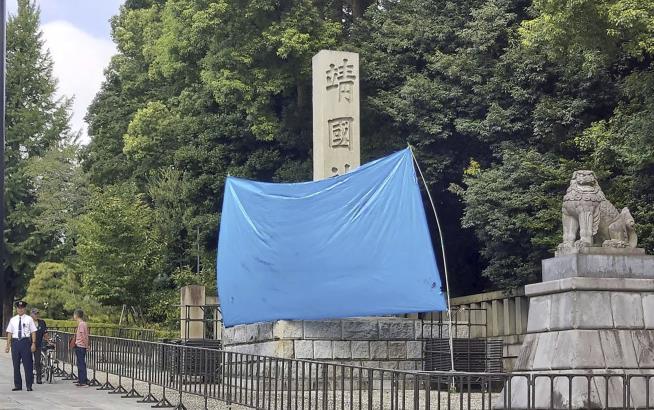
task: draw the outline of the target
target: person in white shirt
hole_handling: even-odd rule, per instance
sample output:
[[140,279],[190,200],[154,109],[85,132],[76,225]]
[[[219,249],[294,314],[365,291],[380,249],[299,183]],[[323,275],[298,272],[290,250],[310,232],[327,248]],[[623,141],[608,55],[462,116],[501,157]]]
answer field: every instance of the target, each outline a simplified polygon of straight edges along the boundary
[[32,353],[36,351],[36,335],[37,328],[31,316],[25,314],[27,304],[23,301],[16,301],[17,315],[11,318],[6,330],[7,334],[7,343],[5,351],[8,354],[11,349],[14,373],[14,387],[11,391],[17,391],[22,390],[22,380],[20,372],[20,364],[22,360],[25,375],[27,391],[32,391],[33,379],[33,360]]

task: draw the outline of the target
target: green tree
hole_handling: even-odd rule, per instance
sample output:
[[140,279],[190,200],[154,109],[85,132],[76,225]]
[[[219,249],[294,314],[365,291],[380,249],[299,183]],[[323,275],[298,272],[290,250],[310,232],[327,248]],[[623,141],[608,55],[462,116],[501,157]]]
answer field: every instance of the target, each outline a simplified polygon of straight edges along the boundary
[[144,297],[149,294],[152,284],[160,271],[161,246],[153,228],[153,218],[152,211],[144,201],[133,184],[123,184],[97,189],[92,193],[87,212],[80,217],[78,224],[77,262],[76,266],[81,275],[84,290],[96,300],[104,305],[119,306],[126,304],[132,306],[143,306]]
[[[180,272],[192,271],[199,241],[203,275],[215,269],[216,232],[226,174],[262,180],[291,182],[311,179],[310,57],[321,48],[353,49],[361,54],[363,160],[369,160],[413,144],[443,221],[454,294],[480,291],[487,287],[514,286],[537,280],[540,259],[550,255],[560,236],[559,205],[572,169],[592,166],[600,176],[603,189],[615,204],[632,208],[642,241],[649,249],[654,246],[653,179],[651,118],[652,114],[652,4],[629,0],[557,2],[542,0],[473,0],[465,2],[442,2],[426,0],[294,0],[283,2],[256,0],[128,0],[111,24],[119,53],[112,59],[103,87],[88,112],[92,140],[83,155],[83,166],[91,183],[103,188],[129,185],[149,218],[158,247],[150,257],[161,263],[149,300],[170,300]],[[160,318],[165,305],[147,302]],[[127,235],[121,249],[143,238]]]
[[[225,178],[229,174],[266,180],[300,181],[310,179],[311,121],[310,86],[311,56],[320,49],[335,47],[353,19],[343,22],[343,16],[352,14],[352,10],[342,2],[297,0],[279,3],[256,0],[229,2],[213,0],[128,1],[112,21],[113,37],[120,52],[112,59],[103,87],[91,106],[87,117],[91,142],[84,152],[83,165],[92,183],[101,187],[113,184],[132,183],[151,209],[155,231],[161,238],[161,270],[157,276],[157,290],[176,287],[171,277],[177,270],[195,266],[199,241],[202,271],[215,273],[216,233]],[[359,1],[357,7],[365,7],[370,1]]]
[[51,261],[63,261],[74,253],[75,231],[74,221],[82,213],[90,195],[88,181],[79,164],[77,157],[79,146],[67,143],[53,147],[41,157],[35,157],[30,160],[27,167],[27,174],[34,182],[36,197],[35,209],[36,213],[34,222],[35,230],[33,234],[44,238],[50,238],[50,246],[46,251],[45,258]]
[[67,319],[72,313],[70,306],[74,295],[70,278],[72,273],[63,263],[43,262],[37,265],[33,276],[28,285],[25,299],[31,306],[39,308],[43,317],[55,319]]
[[32,0],[19,0],[17,14],[10,16],[7,26],[6,133],[6,154],[5,158],[6,180],[6,214],[5,237],[7,248],[4,277],[6,292],[3,301],[5,319],[10,314],[12,301],[15,295],[22,293],[36,265],[44,258],[54,239],[52,235],[40,235],[36,222],[40,212],[37,206],[37,188],[34,180],[29,173],[29,165],[32,160],[45,155],[49,150],[69,137],[69,116],[70,100],[55,98],[56,82],[52,72],[53,66],[52,60],[45,48],[39,25],[40,12]]
[[406,147],[407,141],[415,147],[416,155],[424,171],[428,187],[434,194],[438,210],[442,215],[446,249],[450,266],[452,291],[457,294],[484,290],[485,283],[479,278],[480,265],[478,248],[474,232],[463,227],[460,222],[463,210],[460,198],[448,191],[450,184],[459,184],[471,157],[485,164],[491,161],[490,141],[498,131],[487,123],[487,117],[493,109],[498,67],[524,12],[522,2],[501,1],[436,2],[427,0],[406,0],[401,2],[383,1],[381,7],[369,9],[365,19],[355,26],[351,42],[360,53],[364,100],[362,106],[363,149],[366,160]]
[[490,108],[484,121],[486,129],[493,131],[484,137],[495,153],[491,161],[480,160],[480,172],[466,179],[464,225],[474,228],[480,243],[480,249],[488,264],[484,271],[496,286],[518,285],[538,280],[540,259],[551,255],[561,236],[558,205],[564,193],[570,173],[575,168],[593,168],[597,173],[607,197],[618,206],[629,206],[634,212],[641,240],[648,248],[652,246],[652,212],[646,204],[652,198],[651,132],[645,125],[652,112],[651,100],[648,96],[651,72],[653,7],[648,3],[616,0],[567,2],[535,1],[532,10],[536,16],[522,21],[515,42],[503,55],[492,82],[493,92],[489,94]]
[[482,245],[481,254],[489,263],[483,272],[497,288],[513,287],[540,281],[540,260],[551,256],[560,240],[561,200],[570,179],[575,163],[563,161],[555,154],[542,154],[532,149],[513,149],[505,149],[496,165],[482,170],[475,162],[466,170],[465,191],[455,186],[454,191],[461,194],[466,204],[466,209],[462,219],[462,226],[474,229]]

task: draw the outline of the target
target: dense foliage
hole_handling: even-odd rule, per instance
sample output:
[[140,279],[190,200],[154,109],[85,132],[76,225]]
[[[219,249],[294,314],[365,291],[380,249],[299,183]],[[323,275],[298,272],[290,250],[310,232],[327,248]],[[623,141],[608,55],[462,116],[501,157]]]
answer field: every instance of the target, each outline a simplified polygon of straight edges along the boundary
[[[52,61],[45,49],[39,26],[39,13],[32,1],[19,0],[17,14],[10,17],[7,24],[6,87],[5,202],[6,215],[4,236],[6,244],[2,279],[5,291],[2,302],[4,317],[10,313],[12,297],[23,292],[38,263],[44,260],[61,261],[63,257],[61,249],[69,246],[68,237],[64,236],[65,222],[53,214],[60,214],[56,209],[48,209],[52,202],[52,184],[64,182],[51,180],[54,173],[59,171],[62,158],[56,152],[66,150],[71,138],[68,123],[70,101],[63,99],[55,99],[56,81],[52,73]],[[42,179],[38,170],[44,161],[57,166],[58,170],[45,170],[49,174]],[[53,218],[57,218],[57,224],[52,226]]]
[[[654,247],[654,52],[654,3],[625,0],[583,0],[565,3],[543,0],[285,0],[127,0],[111,24],[118,50],[106,72],[105,83],[87,113],[91,143],[81,151],[81,170],[71,149],[56,143],[66,131],[66,103],[53,101],[48,58],[41,52],[24,67],[10,61],[9,91],[12,86],[11,70],[20,70],[42,81],[45,87],[34,92],[49,102],[38,113],[43,129],[25,137],[24,113],[10,104],[8,148],[12,171],[7,181],[10,192],[9,236],[11,269],[29,276],[39,260],[62,261],[79,276],[83,291],[105,306],[140,305],[152,319],[165,320],[175,302],[177,286],[199,282],[215,288],[216,229],[219,224],[223,185],[227,174],[269,181],[303,181],[311,178],[311,56],[323,48],[349,49],[361,53],[363,161],[413,145],[442,218],[454,293],[460,294],[539,281],[541,259],[551,255],[561,237],[560,204],[573,169],[594,168],[607,195],[617,207],[629,206],[637,222],[640,241],[651,252]],[[9,28],[10,45],[29,40],[38,51],[37,13],[25,0]],[[42,268],[37,281],[56,280],[55,270]],[[40,160],[22,168],[21,148]],[[31,23],[25,34],[16,27],[18,20]]]

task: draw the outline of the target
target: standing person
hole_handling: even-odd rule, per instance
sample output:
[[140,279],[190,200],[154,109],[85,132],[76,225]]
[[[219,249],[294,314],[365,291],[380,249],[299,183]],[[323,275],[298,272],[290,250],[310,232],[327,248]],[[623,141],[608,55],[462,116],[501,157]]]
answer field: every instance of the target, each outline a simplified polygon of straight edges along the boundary
[[17,315],[11,318],[6,330],[7,334],[7,343],[5,351],[8,354],[11,348],[14,376],[14,387],[11,391],[18,391],[22,390],[22,380],[20,372],[20,364],[22,360],[25,375],[27,391],[32,391],[33,379],[33,358],[32,353],[36,351],[36,327],[32,318],[25,314],[27,304],[23,301],[18,301],[15,305],[17,309]]
[[36,326],[36,351],[34,351],[33,356],[34,367],[36,374],[36,384],[42,384],[42,374],[41,351],[42,353],[44,339],[48,341],[47,332],[47,326],[45,321],[39,318],[39,309],[35,308],[31,308],[31,316]]
[[88,383],[86,361],[86,353],[89,346],[89,332],[88,327],[84,319],[84,313],[80,308],[74,311],[73,317],[78,323],[75,338],[75,352],[77,360],[78,374],[78,382],[76,385],[79,387],[88,387]]

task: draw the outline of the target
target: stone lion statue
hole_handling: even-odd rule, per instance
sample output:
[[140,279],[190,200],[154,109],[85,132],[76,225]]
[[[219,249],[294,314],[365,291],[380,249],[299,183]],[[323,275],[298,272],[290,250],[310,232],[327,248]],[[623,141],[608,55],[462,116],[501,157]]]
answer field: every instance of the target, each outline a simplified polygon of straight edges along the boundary
[[[563,242],[559,246],[559,251],[565,251],[566,249],[598,246],[620,248],[635,248],[637,244],[637,236],[634,228],[635,222],[628,208],[624,208],[619,212],[605,197],[592,170],[579,170],[574,172],[570,184],[564,197],[562,209],[563,235]],[[576,238],[579,231],[579,239]]]

